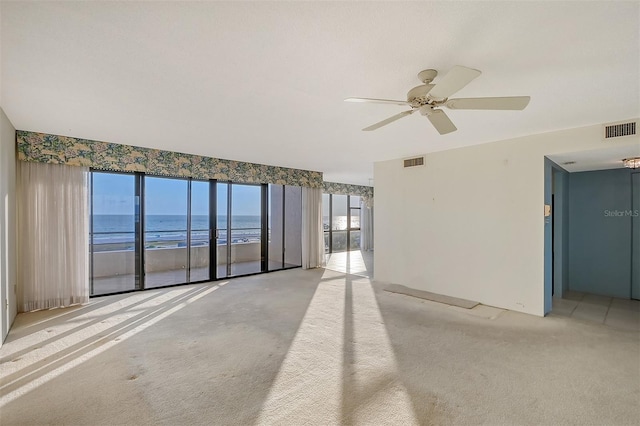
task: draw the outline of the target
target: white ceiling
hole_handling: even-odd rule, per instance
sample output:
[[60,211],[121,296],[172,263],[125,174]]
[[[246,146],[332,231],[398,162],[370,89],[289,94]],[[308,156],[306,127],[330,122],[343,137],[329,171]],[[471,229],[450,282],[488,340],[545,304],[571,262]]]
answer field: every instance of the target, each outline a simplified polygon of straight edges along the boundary
[[569,172],[580,172],[623,168],[624,166],[622,159],[640,157],[640,144],[636,145],[616,145],[600,149],[551,155],[547,157]]
[[[260,163],[323,171],[327,180],[367,185],[373,174],[373,162],[543,132],[640,117],[640,3],[636,2],[367,2],[203,2],[197,3],[125,2],[1,2],[1,105],[16,128]],[[479,69],[484,73],[455,96],[463,97],[532,95],[531,104],[523,111],[447,111],[459,130],[441,137],[425,118],[416,114],[373,132],[361,132],[362,128],[403,110],[401,106],[345,103],[342,99],[352,96],[403,99],[410,88],[419,84],[416,74],[422,69],[435,68],[443,74],[457,64]]]

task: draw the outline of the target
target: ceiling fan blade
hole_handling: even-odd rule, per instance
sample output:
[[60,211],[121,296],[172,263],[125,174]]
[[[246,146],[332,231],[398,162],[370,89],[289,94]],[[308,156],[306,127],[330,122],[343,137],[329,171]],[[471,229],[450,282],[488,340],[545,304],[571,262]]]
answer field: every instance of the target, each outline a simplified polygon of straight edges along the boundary
[[405,106],[405,105],[409,105],[409,103],[405,101],[393,100],[382,99],[366,98],[362,98],[350,97],[352,98],[348,98],[344,99],[344,101],[349,102],[359,102],[376,103],[391,104]]
[[444,111],[438,109],[434,109],[427,117],[435,128],[442,135],[446,134],[457,130],[456,126],[454,125]]
[[496,97],[474,98],[468,98],[450,99],[444,104],[451,109],[464,109],[487,110],[523,110],[528,104],[530,100],[530,96],[519,96],[517,97]]
[[388,118],[372,125],[361,130],[365,131],[370,131],[375,130],[381,127],[391,123],[415,112],[415,108],[411,110],[405,111]]
[[455,66],[441,79],[436,83],[434,88],[429,93],[429,98],[436,99],[443,99],[447,98],[464,87],[481,74],[481,71],[461,66]]

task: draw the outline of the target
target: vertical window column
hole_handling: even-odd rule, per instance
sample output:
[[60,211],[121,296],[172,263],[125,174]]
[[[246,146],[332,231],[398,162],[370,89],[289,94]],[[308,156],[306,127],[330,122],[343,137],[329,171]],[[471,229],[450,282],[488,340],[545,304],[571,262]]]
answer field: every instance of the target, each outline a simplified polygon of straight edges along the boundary
[[361,235],[360,230],[361,224],[360,226],[361,208],[360,206],[361,200],[359,196],[349,196],[349,215],[348,219],[349,227],[349,250],[358,250],[361,248],[360,239]]

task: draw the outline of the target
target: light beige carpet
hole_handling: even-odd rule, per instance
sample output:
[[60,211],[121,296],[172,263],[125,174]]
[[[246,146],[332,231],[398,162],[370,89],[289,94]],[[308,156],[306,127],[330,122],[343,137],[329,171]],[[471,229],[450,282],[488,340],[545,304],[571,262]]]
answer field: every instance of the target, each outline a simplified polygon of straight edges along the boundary
[[640,342],[638,333],[561,317],[541,318],[505,311],[466,310],[384,291],[363,277],[322,270],[293,270],[202,285],[195,285],[94,299],[85,307],[20,315],[0,353],[0,424],[5,425],[65,424],[70,425],[126,424],[171,425],[326,425],[343,424],[396,425],[487,424],[492,425],[637,424],[640,416]]

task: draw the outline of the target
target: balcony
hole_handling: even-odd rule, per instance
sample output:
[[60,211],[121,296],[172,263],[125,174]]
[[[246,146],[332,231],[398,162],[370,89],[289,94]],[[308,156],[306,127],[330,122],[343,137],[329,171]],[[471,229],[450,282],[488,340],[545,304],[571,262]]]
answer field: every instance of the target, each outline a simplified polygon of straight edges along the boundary
[[[151,288],[190,282],[204,281],[209,279],[209,254],[208,231],[192,233],[190,254],[188,251],[185,234],[179,235],[171,231],[161,231],[147,237],[144,250],[145,288]],[[96,233],[92,250],[93,295],[135,290],[135,257],[133,233]],[[253,236],[251,241],[247,234],[237,235],[232,231],[233,242],[230,246],[231,250],[231,275],[240,275],[261,271],[261,242]],[[218,240],[223,244],[217,245],[217,277],[227,276],[227,249],[226,238]],[[269,269],[279,269],[283,266],[272,262]]]

